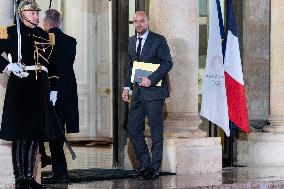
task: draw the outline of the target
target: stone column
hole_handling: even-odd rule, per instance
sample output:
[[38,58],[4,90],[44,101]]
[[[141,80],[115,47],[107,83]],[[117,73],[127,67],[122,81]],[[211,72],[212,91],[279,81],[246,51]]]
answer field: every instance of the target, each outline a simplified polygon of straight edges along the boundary
[[244,78],[246,90],[248,112],[249,116],[249,121],[251,128],[263,128],[267,124],[266,122],[269,115],[269,94],[270,86],[269,88],[270,56],[270,0],[244,0],[243,3],[243,7],[242,11],[244,16],[240,18],[243,24],[243,31],[240,33],[243,33],[242,44],[243,44],[242,51],[242,58],[243,64]]
[[156,32],[165,36],[168,42],[173,60],[173,69],[169,72],[170,90],[170,97],[166,101],[165,111],[166,115],[165,121],[164,144],[164,149],[162,169],[164,171],[174,172],[178,174],[200,173],[215,172],[220,171],[222,167],[222,152],[220,142],[220,138],[206,138],[206,132],[200,130],[199,126],[201,122],[198,111],[198,67],[199,45],[199,1],[193,0],[167,0],[162,3],[157,0],[151,0],[149,8],[150,30]]
[[[244,64],[248,66],[246,70],[246,75],[248,82],[248,98],[250,114],[250,118],[266,119],[268,112],[266,108],[269,108],[269,118],[270,124],[264,128],[264,132],[258,132],[254,131],[244,136],[240,135],[237,142],[237,163],[242,165],[253,166],[284,166],[284,160],[282,157],[284,156],[284,104],[283,100],[284,88],[284,79],[282,71],[284,69],[283,62],[284,39],[281,35],[284,30],[284,17],[283,13],[284,9],[284,2],[280,0],[245,0],[244,35]],[[269,86],[266,86],[269,78],[270,77]],[[270,70],[267,66],[270,61]],[[266,99],[269,97],[269,105]],[[270,44],[267,42],[269,36]],[[266,50],[270,47],[270,52]],[[254,92],[249,93],[250,90]],[[267,93],[269,90],[269,96]]]
[[[10,143],[2,140],[0,140],[0,188],[12,188],[13,183],[14,181],[12,169],[11,151],[11,147]],[[0,10],[1,8],[0,15],[0,26],[4,26],[12,25],[13,23],[13,1],[0,1]],[[0,122],[1,124],[2,116],[3,106],[6,88],[7,79],[8,79],[6,74],[4,73],[5,74],[0,74]]]
[[283,74],[284,66],[283,62],[284,58],[284,39],[282,35],[284,32],[284,1],[280,0],[272,0],[271,3],[271,16],[270,51],[271,54],[270,59],[270,112],[269,119],[270,125],[264,130],[266,131],[276,133],[284,133],[284,103],[283,99],[284,91],[284,76]]
[[161,3],[156,0],[150,2],[150,11],[149,15],[150,23],[150,30],[161,34],[165,36],[170,47],[173,60],[173,69],[169,72],[170,90],[170,98],[167,99],[166,106],[167,117],[165,121],[165,136],[171,136],[189,138],[196,138],[205,137],[206,133],[201,131],[198,127],[201,122],[200,118],[198,116],[198,68],[199,34],[199,3],[195,0],[168,0]]

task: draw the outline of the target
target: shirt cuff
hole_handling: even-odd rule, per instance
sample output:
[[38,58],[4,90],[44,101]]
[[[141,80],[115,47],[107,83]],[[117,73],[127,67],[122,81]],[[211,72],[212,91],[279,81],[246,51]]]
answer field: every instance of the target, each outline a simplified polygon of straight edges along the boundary
[[130,87],[124,87],[124,89],[128,90],[129,91],[130,91]]

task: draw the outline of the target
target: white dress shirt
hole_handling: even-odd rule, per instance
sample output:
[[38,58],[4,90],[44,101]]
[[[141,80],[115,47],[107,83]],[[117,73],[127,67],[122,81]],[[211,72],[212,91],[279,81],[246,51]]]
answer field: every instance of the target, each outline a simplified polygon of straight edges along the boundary
[[137,53],[137,48],[139,43],[139,39],[137,38],[142,38],[141,47],[141,49],[140,54],[142,52],[143,48],[144,45],[146,40],[149,33],[149,30],[148,30],[142,35],[137,34],[136,47],[136,51]]

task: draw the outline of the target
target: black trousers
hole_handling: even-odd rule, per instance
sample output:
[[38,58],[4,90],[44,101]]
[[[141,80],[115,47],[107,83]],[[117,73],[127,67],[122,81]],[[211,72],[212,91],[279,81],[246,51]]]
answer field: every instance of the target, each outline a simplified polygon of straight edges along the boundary
[[[67,163],[65,155],[63,145],[64,147],[64,142],[62,138],[56,138],[56,139],[49,141],[49,144],[52,161],[52,169],[53,173],[57,176],[63,176],[67,175]],[[64,126],[65,122],[63,119],[64,116],[63,116],[65,112],[62,109],[62,101],[60,96],[58,96],[58,99],[55,106],[56,112],[60,122],[61,129],[63,134],[65,129]],[[42,144],[40,144],[40,146],[39,150],[41,154],[42,155],[46,155],[44,145]],[[58,135],[61,136],[61,134]]]
[[[139,97],[132,100],[128,116],[128,132],[134,148],[136,155],[141,167],[152,167],[155,171],[160,171],[161,164],[163,151],[163,109],[164,99],[152,101],[145,101]],[[147,116],[149,123],[151,135],[152,145],[151,153],[152,151],[152,157],[150,157],[149,150],[145,140],[144,131],[144,126],[143,124],[146,116]]]
[[64,143],[62,139],[58,139],[49,142],[50,149],[52,160],[52,170],[56,176],[57,175],[61,176],[63,175],[67,175],[67,165],[66,158],[64,152],[64,148],[63,150]]
[[[51,141],[50,140],[49,144],[52,160],[52,170],[56,175],[60,176],[67,175],[67,163],[65,155],[63,145],[64,147],[64,143],[62,139],[59,139]],[[41,141],[39,144],[39,151],[42,156],[45,156],[46,154],[46,153],[43,141],[42,143]]]

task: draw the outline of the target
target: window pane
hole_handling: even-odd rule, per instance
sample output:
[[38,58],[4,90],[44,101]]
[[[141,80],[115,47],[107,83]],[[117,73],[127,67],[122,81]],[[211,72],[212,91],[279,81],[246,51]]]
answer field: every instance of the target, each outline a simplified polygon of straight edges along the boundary
[[199,15],[200,17],[204,17],[207,16],[207,0],[200,0],[199,5]]
[[129,24],[129,36],[131,36],[135,35],[135,30],[133,24]]
[[133,16],[135,12],[135,0],[129,0],[129,21],[132,21],[133,20]]

